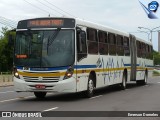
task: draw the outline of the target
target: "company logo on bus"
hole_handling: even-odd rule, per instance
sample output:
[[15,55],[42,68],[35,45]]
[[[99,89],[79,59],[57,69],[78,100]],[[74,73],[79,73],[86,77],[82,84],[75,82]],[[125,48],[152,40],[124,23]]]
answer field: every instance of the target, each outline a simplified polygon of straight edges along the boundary
[[40,76],[39,79],[40,80],[44,79]]

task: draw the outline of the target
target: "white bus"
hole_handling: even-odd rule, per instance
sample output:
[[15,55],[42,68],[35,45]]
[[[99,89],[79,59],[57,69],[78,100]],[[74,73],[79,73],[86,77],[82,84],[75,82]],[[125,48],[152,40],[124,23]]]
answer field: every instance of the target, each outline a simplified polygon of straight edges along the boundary
[[50,17],[48,18],[43,18],[31,19],[19,21],[18,25],[16,29],[16,37],[14,55],[14,80],[15,90],[18,92],[33,92],[37,98],[44,98],[47,92],[66,93],[80,92],[83,91],[87,97],[93,96],[94,90],[98,88],[116,84],[120,85],[122,89],[126,89],[126,83],[134,80],[138,84],[146,84],[148,78],[152,76],[153,65],[152,48],[152,43],[143,40],[138,38],[131,34],[116,30],[112,28],[100,25],[82,20],[78,19],[68,18],[54,18]]

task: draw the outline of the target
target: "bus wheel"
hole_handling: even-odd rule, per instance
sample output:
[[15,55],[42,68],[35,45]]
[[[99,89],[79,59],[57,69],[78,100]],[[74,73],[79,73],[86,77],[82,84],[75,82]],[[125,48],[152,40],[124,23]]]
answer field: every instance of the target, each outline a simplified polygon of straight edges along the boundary
[[146,85],[147,83],[148,78],[147,74],[145,74],[143,82],[143,85]]
[[120,86],[122,90],[125,90],[126,88],[126,80],[127,82],[126,77],[127,79],[126,74],[123,74],[122,83],[120,83]]
[[39,99],[45,98],[45,97],[47,93],[48,92],[34,92],[34,96],[35,94],[36,98],[41,98]]
[[147,83],[148,77],[146,73],[143,80],[140,80],[136,81],[137,85],[146,85]]
[[92,79],[90,78],[89,78],[87,90],[85,94],[87,95],[85,96],[89,98],[93,96],[94,90],[94,83]]

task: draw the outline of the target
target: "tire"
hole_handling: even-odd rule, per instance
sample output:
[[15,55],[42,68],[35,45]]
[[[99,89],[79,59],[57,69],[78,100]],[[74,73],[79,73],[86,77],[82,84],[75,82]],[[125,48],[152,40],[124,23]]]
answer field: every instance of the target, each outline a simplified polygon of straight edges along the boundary
[[136,81],[137,85],[146,85],[147,83],[148,77],[146,72],[143,80],[140,80]]
[[88,98],[92,97],[94,93],[94,83],[92,79],[90,78],[88,81],[87,91],[85,92],[85,96]]
[[34,96],[35,94],[36,98],[41,99],[45,98],[45,97],[47,93],[48,92],[34,92]]
[[125,90],[126,88],[126,83],[127,79],[126,74],[123,74],[122,83],[120,83],[120,86],[121,90]]

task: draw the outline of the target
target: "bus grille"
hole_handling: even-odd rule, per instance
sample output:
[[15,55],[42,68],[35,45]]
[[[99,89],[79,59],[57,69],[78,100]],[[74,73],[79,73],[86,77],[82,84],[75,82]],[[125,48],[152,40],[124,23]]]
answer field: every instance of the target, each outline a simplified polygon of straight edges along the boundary
[[60,78],[61,77],[33,77],[23,76],[23,79],[27,82],[37,82],[41,83],[52,82],[58,82]]

